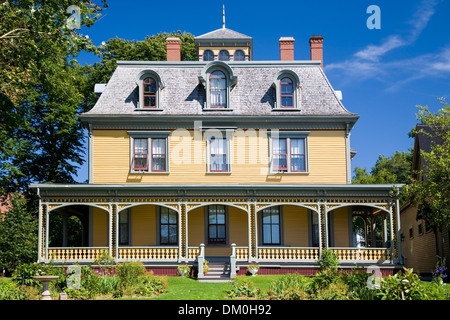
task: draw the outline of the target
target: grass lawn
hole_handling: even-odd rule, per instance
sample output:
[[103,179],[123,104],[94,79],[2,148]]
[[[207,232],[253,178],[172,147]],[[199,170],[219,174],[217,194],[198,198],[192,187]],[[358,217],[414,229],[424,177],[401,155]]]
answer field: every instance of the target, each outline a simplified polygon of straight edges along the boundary
[[[153,297],[152,300],[222,300],[231,299],[227,297],[227,291],[232,288],[232,282],[216,283],[199,282],[195,279],[185,277],[173,276],[168,276],[168,283],[169,287],[168,292]],[[267,290],[273,281],[280,277],[280,275],[269,276],[263,275],[265,276],[257,276],[253,277],[249,276],[241,276],[253,280],[255,287]]]

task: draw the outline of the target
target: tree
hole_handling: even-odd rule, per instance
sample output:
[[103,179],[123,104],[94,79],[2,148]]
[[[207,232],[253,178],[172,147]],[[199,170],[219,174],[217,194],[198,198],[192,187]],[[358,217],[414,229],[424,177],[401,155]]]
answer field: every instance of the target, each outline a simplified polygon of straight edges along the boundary
[[408,151],[397,151],[390,157],[379,155],[378,159],[372,168],[370,173],[365,169],[356,167],[354,171],[355,174],[352,180],[353,185],[354,184],[406,184],[410,182],[412,159],[412,149]]
[[30,182],[73,182],[73,176],[82,162],[82,133],[76,116],[84,95],[77,86],[79,79],[78,64],[72,60],[81,50],[96,51],[89,39],[79,33],[67,23],[72,16],[67,10],[70,6],[80,9],[78,19],[80,27],[85,26],[89,27],[98,19],[101,8],[92,2],[80,0],[60,1],[53,0],[45,1],[16,0],[18,1],[7,1],[0,5],[0,101],[2,121],[0,125],[0,187],[3,195],[12,191],[27,192]]
[[37,260],[38,227],[37,220],[27,209],[26,200],[21,195],[15,194],[11,197],[11,209],[6,213],[4,221],[0,221],[0,269],[5,270],[9,273],[13,272],[18,265],[22,263],[31,263]]
[[412,134],[423,134],[429,137],[431,141],[430,150],[420,150],[420,155],[422,163],[422,168],[415,172],[415,177],[405,190],[406,194],[410,197],[411,205],[418,205],[418,212],[417,219],[422,219],[435,231],[442,231],[442,228],[450,228],[450,129],[450,107],[442,98],[440,101],[443,107],[434,113],[429,110],[428,106],[418,106],[419,110],[417,117],[421,124],[426,125],[428,130],[420,129],[419,132],[413,129]]
[[166,45],[166,39],[169,37],[178,37],[181,41],[181,61],[197,61],[198,57],[193,35],[189,33],[179,31],[168,33],[165,32],[150,36],[141,41],[131,40],[127,40],[119,38],[112,38],[102,44],[99,49],[101,61],[90,65],[82,66],[82,72],[88,76],[81,85],[85,98],[84,102],[81,108],[86,111],[93,107],[98,98],[93,89],[95,84],[100,83],[107,83],[115,70],[116,69],[118,60],[127,61],[131,60],[136,61],[163,61],[167,60]]

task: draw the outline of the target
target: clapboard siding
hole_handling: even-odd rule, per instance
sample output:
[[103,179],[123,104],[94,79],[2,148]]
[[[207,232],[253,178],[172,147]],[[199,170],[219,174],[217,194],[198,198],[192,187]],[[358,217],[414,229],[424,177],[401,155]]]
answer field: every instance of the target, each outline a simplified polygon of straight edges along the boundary
[[94,130],[93,141],[93,183],[165,183],[213,184],[251,183],[260,184],[265,183],[346,184],[346,155],[344,131],[311,131],[308,138],[309,174],[269,174],[269,140],[266,134],[243,136],[238,134],[231,139],[230,149],[231,173],[207,173],[206,166],[206,142],[194,140],[194,132],[182,131],[178,130],[169,137],[169,173],[130,173],[130,138],[126,130]]

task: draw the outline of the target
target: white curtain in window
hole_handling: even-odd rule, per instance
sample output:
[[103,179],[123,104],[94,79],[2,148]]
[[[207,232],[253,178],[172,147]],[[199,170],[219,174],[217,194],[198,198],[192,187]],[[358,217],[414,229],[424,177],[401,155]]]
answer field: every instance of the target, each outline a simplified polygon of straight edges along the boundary
[[166,140],[164,139],[153,139],[152,142],[152,151],[153,161],[152,170],[155,171],[165,171],[166,169]]

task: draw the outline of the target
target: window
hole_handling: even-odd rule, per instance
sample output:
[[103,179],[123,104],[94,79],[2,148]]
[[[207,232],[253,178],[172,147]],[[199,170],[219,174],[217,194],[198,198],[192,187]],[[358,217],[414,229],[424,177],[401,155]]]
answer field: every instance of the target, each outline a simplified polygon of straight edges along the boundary
[[283,138],[279,139],[275,139],[273,140],[272,161],[273,167],[272,167],[274,171],[286,171],[288,170],[287,161],[287,147],[286,149],[287,140],[286,138]]
[[271,171],[276,172],[289,172],[293,173],[298,172],[307,172],[306,151],[306,137],[279,137],[271,139],[272,143],[271,162]]
[[160,103],[160,96],[161,90],[165,87],[164,83],[161,79],[157,73],[152,70],[142,70],[138,75],[136,79],[136,83],[138,86],[139,91],[137,101],[138,99],[138,103],[136,106],[136,111],[158,111],[162,110]]
[[211,61],[206,64],[198,76],[199,82],[205,87],[205,99],[202,111],[232,111],[230,103],[230,96],[237,83],[237,76],[233,75],[233,71],[229,65],[222,61]]
[[280,95],[281,106],[283,108],[290,108],[294,107],[293,103],[294,99],[293,82],[289,77],[284,77],[280,82],[281,91],[280,89],[281,97]]
[[144,79],[143,84],[143,108],[156,108],[156,82],[154,78],[150,77]]
[[419,223],[421,224],[418,224],[418,235],[423,235],[424,233],[423,223]]
[[142,131],[129,131],[131,138],[131,172],[135,172],[168,173],[168,136],[170,132],[166,131],[154,131],[150,132]]
[[274,109],[279,111],[280,110],[300,111],[299,100],[299,90],[300,82],[299,78],[297,74],[291,70],[282,70],[277,73],[275,77],[272,85],[275,89],[276,93],[276,98],[274,104]]
[[166,207],[160,207],[160,213],[159,217],[160,223],[160,244],[165,245],[176,245],[178,242],[178,216],[177,212],[173,210]]
[[409,231],[409,238],[413,238],[414,234],[413,236],[413,228],[410,228]]
[[130,223],[129,225],[129,210],[124,210],[119,213],[119,245],[129,245],[130,243],[129,230]]
[[220,71],[214,71],[210,76],[210,96],[211,108],[224,108],[227,106],[226,95],[227,91],[226,82],[226,77],[224,73]]
[[220,50],[219,55],[219,61],[229,61],[229,52],[226,50]]
[[209,143],[209,172],[229,172],[228,149],[228,139],[225,137],[218,137],[212,136],[208,139]]
[[203,61],[214,61],[214,53],[210,50],[205,50],[203,53]]
[[280,207],[271,207],[273,208],[264,209],[262,212],[262,241],[263,245],[277,245],[281,244],[281,238],[280,234],[281,228]]
[[148,169],[148,139],[146,138],[137,138],[139,139],[134,139],[134,146],[133,169],[137,171],[147,171]]
[[152,171],[155,172],[165,172],[166,170],[166,139],[164,138],[153,138],[152,140],[151,138],[152,144]]
[[225,206],[221,205],[213,205],[208,207],[208,244],[226,244],[226,211]]
[[245,61],[245,53],[241,50],[236,50],[234,54],[234,61]]

